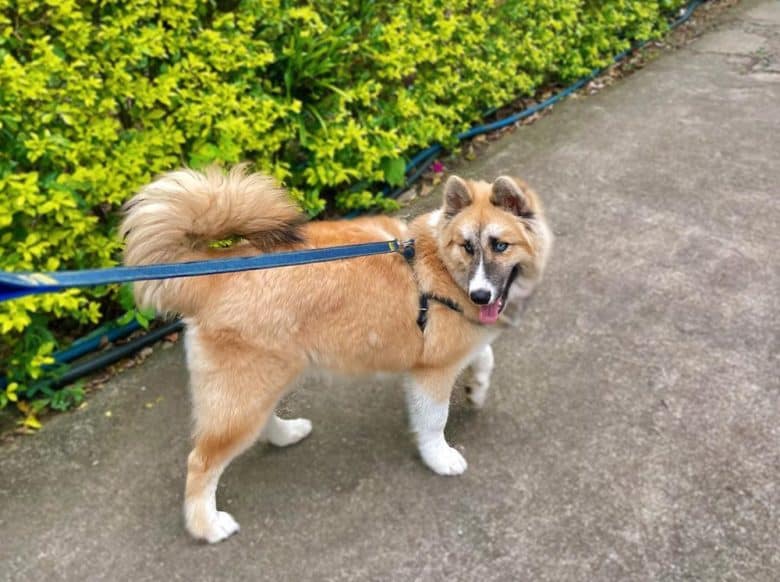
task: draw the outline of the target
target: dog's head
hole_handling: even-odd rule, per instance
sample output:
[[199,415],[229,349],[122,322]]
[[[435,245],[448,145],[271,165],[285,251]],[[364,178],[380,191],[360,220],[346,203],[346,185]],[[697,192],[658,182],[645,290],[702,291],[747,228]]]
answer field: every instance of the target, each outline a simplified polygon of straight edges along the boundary
[[443,202],[436,224],[439,253],[451,276],[480,310],[479,316],[481,323],[494,324],[507,306],[528,296],[540,280],[551,248],[552,234],[544,218],[542,207],[537,195],[521,180],[505,176],[498,177],[493,183],[467,181],[453,175],[447,181],[444,188]]

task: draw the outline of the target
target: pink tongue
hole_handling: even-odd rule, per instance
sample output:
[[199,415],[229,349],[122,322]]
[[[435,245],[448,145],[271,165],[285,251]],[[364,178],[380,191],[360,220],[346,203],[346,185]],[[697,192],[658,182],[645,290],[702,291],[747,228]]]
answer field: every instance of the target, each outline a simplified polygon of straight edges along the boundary
[[501,304],[500,300],[488,305],[484,305],[480,307],[479,318],[480,322],[486,324],[492,324],[496,322],[499,316],[500,312]]

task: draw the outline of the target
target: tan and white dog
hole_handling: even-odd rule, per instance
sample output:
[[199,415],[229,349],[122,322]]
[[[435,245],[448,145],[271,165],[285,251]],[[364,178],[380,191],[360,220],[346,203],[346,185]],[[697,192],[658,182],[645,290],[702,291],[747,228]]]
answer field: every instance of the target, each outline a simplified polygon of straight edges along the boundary
[[[135,283],[137,304],[165,313],[181,313],[187,325],[186,348],[194,411],[194,447],[189,456],[185,498],[186,527],[194,537],[217,543],[240,529],[230,514],[217,510],[215,494],[219,477],[229,463],[259,438],[277,446],[288,446],[306,437],[313,427],[308,419],[281,420],[273,411],[278,401],[299,377],[312,370],[351,375],[404,373],[410,424],[423,462],[439,475],[460,475],[467,467],[464,457],[444,440],[451,391],[458,375],[469,365],[472,376],[469,398],[477,407],[484,403],[494,362],[490,344],[507,324],[514,323],[524,300],[540,280],[553,241],[537,196],[520,180],[501,176],[491,184],[452,177],[445,183],[442,207],[407,224],[389,217],[370,217],[353,220],[305,222],[299,210],[272,180],[238,165],[227,174],[212,168],[202,173],[184,170],[168,173],[142,189],[127,205],[121,231],[126,240],[125,264],[138,265],[253,255],[263,252],[311,248],[396,239],[416,239],[416,256],[410,264],[399,253],[287,268]],[[239,235],[244,240],[227,249],[210,248],[209,242]]]

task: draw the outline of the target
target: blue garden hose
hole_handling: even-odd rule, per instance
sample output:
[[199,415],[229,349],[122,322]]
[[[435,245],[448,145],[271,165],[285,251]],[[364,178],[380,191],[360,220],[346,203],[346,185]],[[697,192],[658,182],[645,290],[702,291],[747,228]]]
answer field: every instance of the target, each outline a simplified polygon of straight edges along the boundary
[[[142,328],[136,319],[126,324],[121,325],[116,321],[103,325],[81,338],[76,340],[67,348],[53,353],[54,365],[43,367],[44,371],[66,364],[91,353],[97,350],[102,346],[124,338]],[[4,390],[8,383],[8,379],[0,375],[0,390]]]
[[61,364],[68,363],[94,351],[106,343],[110,343],[127,336],[142,327],[136,320],[134,320],[124,325],[118,325],[115,323],[104,325],[82,338],[75,341],[66,349],[56,352],[52,356],[57,364]]

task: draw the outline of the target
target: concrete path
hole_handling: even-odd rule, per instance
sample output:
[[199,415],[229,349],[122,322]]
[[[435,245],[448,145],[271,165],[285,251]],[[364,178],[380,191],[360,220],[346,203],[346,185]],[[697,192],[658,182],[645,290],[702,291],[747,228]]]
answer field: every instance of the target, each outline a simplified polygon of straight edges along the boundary
[[492,145],[487,155],[461,169],[467,176],[491,178],[504,173],[524,175],[544,196],[558,239],[551,270],[520,331],[498,341],[494,390],[485,409],[474,413],[457,395],[447,433],[469,460],[469,471],[460,478],[438,478],[422,466],[405,431],[402,393],[396,382],[330,382],[328,386],[307,385],[286,401],[286,413],[310,417],[316,426],[310,439],[286,451],[257,446],[232,465],[221,482],[217,498],[243,525],[240,534],[215,548],[193,543],[183,532],[180,509],[188,441],[189,408],[181,349],[159,350],[140,368],[118,376],[81,411],[52,419],[36,437],[17,439],[0,449],[0,580],[529,580],[533,581],[718,580],[775,581],[780,574],[780,298],[780,1],[747,1],[722,16],[723,24],[688,47],[665,55],[643,70],[593,97],[569,100],[548,117]]

